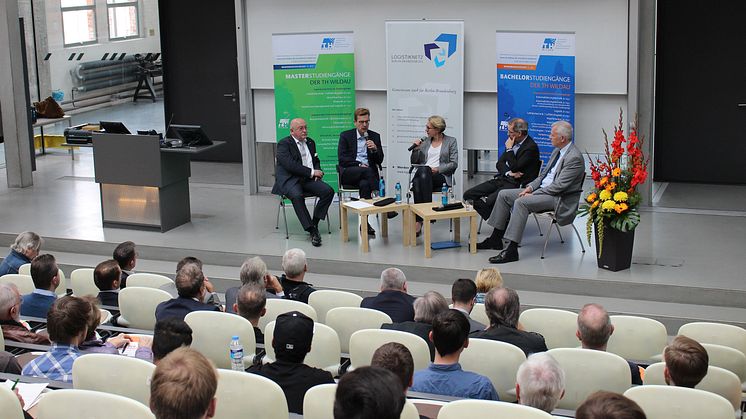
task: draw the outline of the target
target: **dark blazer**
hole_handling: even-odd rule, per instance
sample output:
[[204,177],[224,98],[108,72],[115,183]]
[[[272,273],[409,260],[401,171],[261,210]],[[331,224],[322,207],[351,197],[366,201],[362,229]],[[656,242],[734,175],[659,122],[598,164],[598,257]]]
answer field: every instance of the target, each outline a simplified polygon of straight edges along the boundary
[[155,312],[156,322],[168,318],[176,318],[180,320],[184,320],[184,317],[189,313],[195,311],[220,311],[219,308],[211,304],[206,304],[190,298],[179,297],[160,303],[156,308]]
[[106,291],[100,291],[97,297],[102,305],[110,306],[114,306],[118,307],[118,292]]
[[31,292],[31,293],[23,296],[23,300],[20,311],[22,316],[25,316],[41,318],[46,318],[50,307],[55,301],[57,297],[55,296],[48,296]]
[[535,332],[528,332],[504,326],[493,326],[483,331],[470,334],[469,338],[479,338],[496,340],[511,344],[523,350],[527,357],[530,353],[543,352],[548,350],[542,335]]
[[[527,136],[516,153],[511,150],[503,153],[499,158],[496,164],[496,168],[498,173],[495,177],[501,177],[515,188],[530,183],[538,176],[541,165],[539,150],[537,145],[531,136]],[[517,172],[522,172],[523,176],[517,179],[510,176],[504,176],[508,171]]]
[[389,315],[394,323],[399,323],[414,320],[414,314],[413,303],[415,298],[402,291],[394,290],[386,290],[381,292],[376,296],[364,298],[360,306],[364,308],[374,309],[385,313]]
[[430,356],[430,360],[434,361],[435,352],[434,343],[429,339],[429,334],[432,330],[432,324],[412,321],[405,321],[407,322],[396,323],[390,324],[392,323],[383,324],[380,329],[396,330],[414,334],[422,338],[428,345]]
[[[339,164],[342,168],[358,166],[360,162],[357,161],[357,129],[353,129],[341,132],[338,145],[338,158]],[[378,149],[374,152],[367,148],[368,165],[378,174],[378,166],[382,164],[384,158],[384,154],[381,142],[380,135],[376,132],[368,130],[368,138],[373,141]]]
[[[299,149],[291,135],[280,140],[277,145],[275,175],[275,182],[271,193],[278,195],[287,193],[292,186],[298,184],[303,179],[311,180],[310,168],[303,166],[303,161]],[[312,157],[313,169],[320,170],[320,161],[316,149],[315,142],[310,138],[306,138],[307,146]]]

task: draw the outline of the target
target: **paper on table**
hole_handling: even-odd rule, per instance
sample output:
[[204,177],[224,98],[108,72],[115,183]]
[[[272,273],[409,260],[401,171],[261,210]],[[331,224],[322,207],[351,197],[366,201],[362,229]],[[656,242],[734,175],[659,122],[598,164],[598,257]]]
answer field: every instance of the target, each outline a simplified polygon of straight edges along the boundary
[[350,202],[343,203],[348,207],[356,209],[362,209],[371,207],[375,206],[367,202],[361,201],[350,201]]
[[136,356],[136,352],[139,346],[138,342],[131,341],[133,342],[128,343],[126,348],[120,348],[120,353],[123,355],[130,357],[134,357]]
[[[23,383],[19,382],[16,387],[24,401],[25,405],[24,410],[28,411],[32,407],[37,403],[41,394],[48,385],[48,383]],[[4,384],[7,388],[12,388],[15,381],[13,380],[6,380]]]

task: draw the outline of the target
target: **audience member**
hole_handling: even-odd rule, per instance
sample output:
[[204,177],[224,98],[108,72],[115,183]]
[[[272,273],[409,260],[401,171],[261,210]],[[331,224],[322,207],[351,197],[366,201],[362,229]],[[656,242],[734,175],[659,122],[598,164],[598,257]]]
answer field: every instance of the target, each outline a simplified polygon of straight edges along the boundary
[[400,380],[405,393],[412,384],[414,369],[414,362],[411,353],[407,347],[400,343],[396,342],[390,342],[381,346],[375,351],[371,360],[371,366],[386,369],[394,373]]
[[264,336],[262,331],[258,326],[260,318],[266,314],[266,297],[264,288],[255,284],[248,284],[241,287],[238,292],[236,302],[233,307],[233,311],[250,322],[253,326],[256,343],[264,344]]
[[200,419],[214,417],[216,408],[216,394],[218,382],[217,372],[213,364],[203,355],[197,351],[187,348],[179,348],[161,361],[155,368],[150,385],[150,408],[157,419]]
[[520,404],[536,408],[551,413],[565,393],[565,374],[557,361],[547,353],[536,353],[530,355],[520,366],[516,375],[516,395]]
[[49,338],[43,334],[38,334],[30,330],[28,326],[20,320],[20,310],[22,298],[15,284],[11,283],[0,284],[0,324],[2,328],[2,333],[5,340],[27,343],[46,345],[50,344]]
[[575,419],[646,419],[646,415],[636,402],[620,394],[604,391],[599,391],[590,395],[578,408],[575,413]]
[[22,375],[29,376],[42,377],[52,380],[67,382],[72,382],[72,369],[73,363],[81,354],[78,346],[84,341],[87,331],[88,318],[91,310],[90,303],[80,297],[66,296],[55,301],[52,305],[47,316],[47,331],[52,342],[51,348],[45,353],[31,361],[23,368]]
[[[599,304],[591,303],[584,306],[578,315],[577,322],[578,328],[576,334],[581,343],[582,348],[602,351],[606,351],[608,340],[615,330],[608,313],[605,308]],[[643,385],[642,381],[640,367],[633,362],[627,361],[629,365],[631,373],[631,383],[634,385]]]
[[134,241],[125,241],[116,247],[113,253],[113,259],[117,261],[121,270],[121,275],[120,288],[123,289],[126,287],[126,278],[133,273],[137,260],[137,254]]
[[40,236],[33,232],[27,231],[17,235],[14,243],[10,247],[10,252],[0,264],[0,276],[8,274],[18,274],[20,266],[31,262],[39,253],[43,240]]
[[313,288],[312,284],[304,282],[304,277],[308,270],[305,252],[297,247],[286,251],[283,256],[282,261],[282,267],[284,272],[280,279],[281,285],[284,292],[284,298],[308,303],[309,295],[316,290]]
[[[101,322],[101,317],[102,313],[99,308],[97,299],[92,296],[83,296],[82,299],[89,303],[90,307],[87,324],[87,333],[83,342],[79,345],[79,349],[82,354],[90,353],[119,354],[119,348],[123,348],[130,344],[132,340],[130,336],[125,334],[121,334],[108,338],[105,342],[98,335],[96,331]],[[138,337],[138,350],[135,357],[150,361],[153,357],[150,348],[151,339],[144,337]]]
[[117,261],[112,259],[99,263],[94,270],[94,282],[100,291],[97,298],[102,305],[118,307],[118,297],[120,286],[122,271]]
[[[268,272],[266,264],[260,257],[252,257],[246,259],[242,265],[240,271],[240,278],[242,285],[253,284],[259,285],[265,289],[265,295],[267,299],[280,298],[284,298],[284,291],[277,277]],[[236,300],[236,295],[240,287],[232,287],[227,289],[225,294],[226,304],[226,310],[231,313]]]
[[707,351],[700,343],[686,336],[678,335],[664,350],[663,356],[666,365],[664,371],[665,380],[668,385],[693,388],[704,378],[708,371],[709,357]]
[[467,318],[470,324],[470,333],[483,330],[487,327],[485,325],[471,318],[470,315],[476,302],[477,287],[471,279],[462,278],[455,281],[452,287],[452,296],[453,308],[462,312]]
[[343,375],[338,384],[335,396],[334,407],[334,419],[399,419],[405,403],[406,399],[398,377],[390,371],[382,368],[372,367],[361,367]]
[[484,299],[487,292],[494,288],[503,287],[503,279],[498,269],[494,268],[486,268],[478,270],[475,280],[477,288],[476,302],[479,303],[484,304]]
[[310,350],[313,336],[314,323],[312,319],[297,311],[293,311],[278,316],[276,320],[273,339],[271,344],[275,352],[276,361],[265,365],[256,365],[249,367],[246,371],[266,377],[277,383],[283,390],[291,413],[303,414],[303,399],[308,389],[320,384],[333,384],[334,380],[331,373],[323,370],[305,365],[303,361]]
[[55,291],[60,284],[59,271],[54,256],[47,254],[43,254],[34,258],[31,263],[31,274],[35,289],[32,293],[23,296],[21,308],[21,315],[40,318],[45,318],[50,307],[57,298]]
[[430,393],[456,397],[491,400],[499,400],[497,392],[488,378],[472,372],[464,371],[458,361],[463,350],[469,346],[469,323],[465,315],[459,311],[451,309],[437,315],[433,321],[433,327],[429,337],[434,343],[436,350],[435,361],[426,369],[415,372],[411,389],[418,392]]
[[[176,270],[176,274],[187,264],[194,264],[203,272],[205,288],[207,292],[204,297],[204,303],[213,305],[221,309],[223,308],[218,294],[215,290],[215,287],[206,275],[204,275],[203,262],[195,257],[189,256],[183,258],[177,263]],[[174,297],[178,296],[178,292],[174,283],[169,283],[159,287],[159,288],[168,292]]]
[[18,361],[14,355],[8,352],[4,351],[0,351],[0,372],[10,374],[21,375],[22,369]]
[[176,274],[175,283],[179,297],[158,304],[155,313],[156,320],[161,320],[172,317],[182,320],[189,313],[195,311],[220,311],[219,308],[211,304],[203,303],[204,297],[207,292],[204,281],[204,276],[201,270],[196,264],[187,264]]
[[430,352],[430,357],[431,361],[435,359],[435,348],[429,336],[433,326],[433,320],[438,314],[448,310],[448,303],[442,295],[435,291],[429,291],[414,301],[414,321],[407,321],[396,323],[383,324],[380,328],[385,329],[402,331],[414,334],[421,337],[428,345]]
[[405,275],[399,268],[388,268],[381,272],[381,279],[380,292],[377,296],[363,298],[360,307],[378,310],[388,314],[394,323],[399,323],[414,320],[414,310],[413,305],[415,298],[411,296],[407,293],[407,284]]
[[491,325],[484,331],[475,333],[470,337],[491,339],[512,344],[522,349],[527,356],[532,353],[546,351],[547,349],[543,336],[538,333],[524,331],[517,328],[520,311],[520,300],[516,291],[509,288],[494,288],[487,293],[485,300],[485,309]]
[[152,345],[153,362],[157,364],[170,353],[175,350],[182,347],[189,347],[192,342],[192,330],[188,324],[182,320],[174,318],[168,318],[163,320],[156,322],[154,330]]

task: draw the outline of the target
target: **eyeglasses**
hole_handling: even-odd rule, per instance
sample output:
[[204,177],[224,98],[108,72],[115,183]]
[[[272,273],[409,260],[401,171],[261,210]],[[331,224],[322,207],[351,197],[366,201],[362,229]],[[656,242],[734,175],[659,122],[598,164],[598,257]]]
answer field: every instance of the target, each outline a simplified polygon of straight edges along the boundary
[[429,130],[435,129],[433,126],[427,125],[426,124],[426,129]]

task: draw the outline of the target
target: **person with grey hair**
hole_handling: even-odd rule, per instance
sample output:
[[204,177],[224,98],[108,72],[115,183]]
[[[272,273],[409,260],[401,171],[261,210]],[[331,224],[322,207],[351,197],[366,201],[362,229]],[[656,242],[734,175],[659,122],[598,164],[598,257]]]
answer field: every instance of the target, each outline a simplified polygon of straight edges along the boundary
[[381,326],[382,329],[395,330],[411,333],[421,337],[429,346],[431,362],[435,356],[435,348],[433,343],[429,336],[432,329],[433,319],[439,314],[449,309],[447,301],[442,295],[435,291],[429,291],[422,296],[416,299],[413,304],[414,312],[414,320],[401,322],[388,323]]
[[[572,141],[572,125],[565,121],[557,121],[552,126],[550,136],[551,143],[555,148],[550,157],[547,164],[537,178],[522,189],[504,189],[499,192],[495,205],[487,222],[495,229],[488,240],[492,248],[501,249],[503,238],[509,242],[507,248],[488,260],[492,263],[506,263],[519,260],[518,245],[521,240],[528,217],[533,212],[556,210],[555,215],[558,225],[562,226],[570,223],[574,220],[584,179],[585,163],[582,154]],[[577,191],[578,199],[560,199],[563,195]]]
[[178,272],[174,281],[178,292],[178,297],[161,303],[156,308],[155,312],[156,322],[168,318],[176,318],[182,321],[188,313],[195,311],[222,311],[214,305],[204,303],[204,297],[207,292],[204,275],[198,265],[193,263],[185,264]]
[[547,353],[536,353],[529,356],[520,366],[516,375],[516,396],[520,404],[536,408],[551,413],[565,393],[565,373],[555,359]]
[[10,252],[0,264],[0,276],[7,274],[18,274],[20,266],[29,263],[39,254],[43,239],[37,234],[33,232],[27,231],[18,235],[13,243],[10,247]]
[[284,272],[280,279],[281,284],[284,292],[284,298],[308,303],[308,299],[311,293],[315,291],[312,284],[304,282],[304,277],[308,270],[305,252],[297,247],[286,251],[282,259],[282,267]]
[[394,323],[399,323],[414,320],[414,311],[413,304],[415,299],[407,293],[407,284],[405,275],[400,269],[391,267],[384,270],[381,274],[381,278],[380,293],[375,296],[364,298],[360,306],[364,308],[374,309],[385,313],[389,315]]
[[541,334],[517,329],[520,310],[520,301],[516,291],[509,288],[492,288],[485,297],[485,309],[490,322],[489,327],[484,331],[473,333],[470,337],[489,339],[505,342],[519,347],[527,356],[532,353],[548,351],[545,341]]
[[50,345],[51,343],[48,336],[31,331],[25,323],[21,321],[20,314],[20,310],[22,298],[16,285],[12,283],[0,284],[0,325],[2,329],[2,333],[5,340],[44,345]]
[[[278,298],[283,298],[285,294],[278,278],[274,275],[268,272],[266,263],[259,257],[248,257],[243,263],[240,269],[240,279],[242,285],[253,284],[259,285],[265,289],[265,295],[267,299]],[[226,312],[235,313],[233,309],[240,286],[228,288],[225,293],[226,306]]]
[[236,302],[232,305],[233,312],[246,319],[252,324],[254,331],[256,343],[264,344],[264,337],[263,332],[258,326],[260,318],[266,314],[266,297],[265,290],[260,285],[254,284],[242,285],[238,292]]

